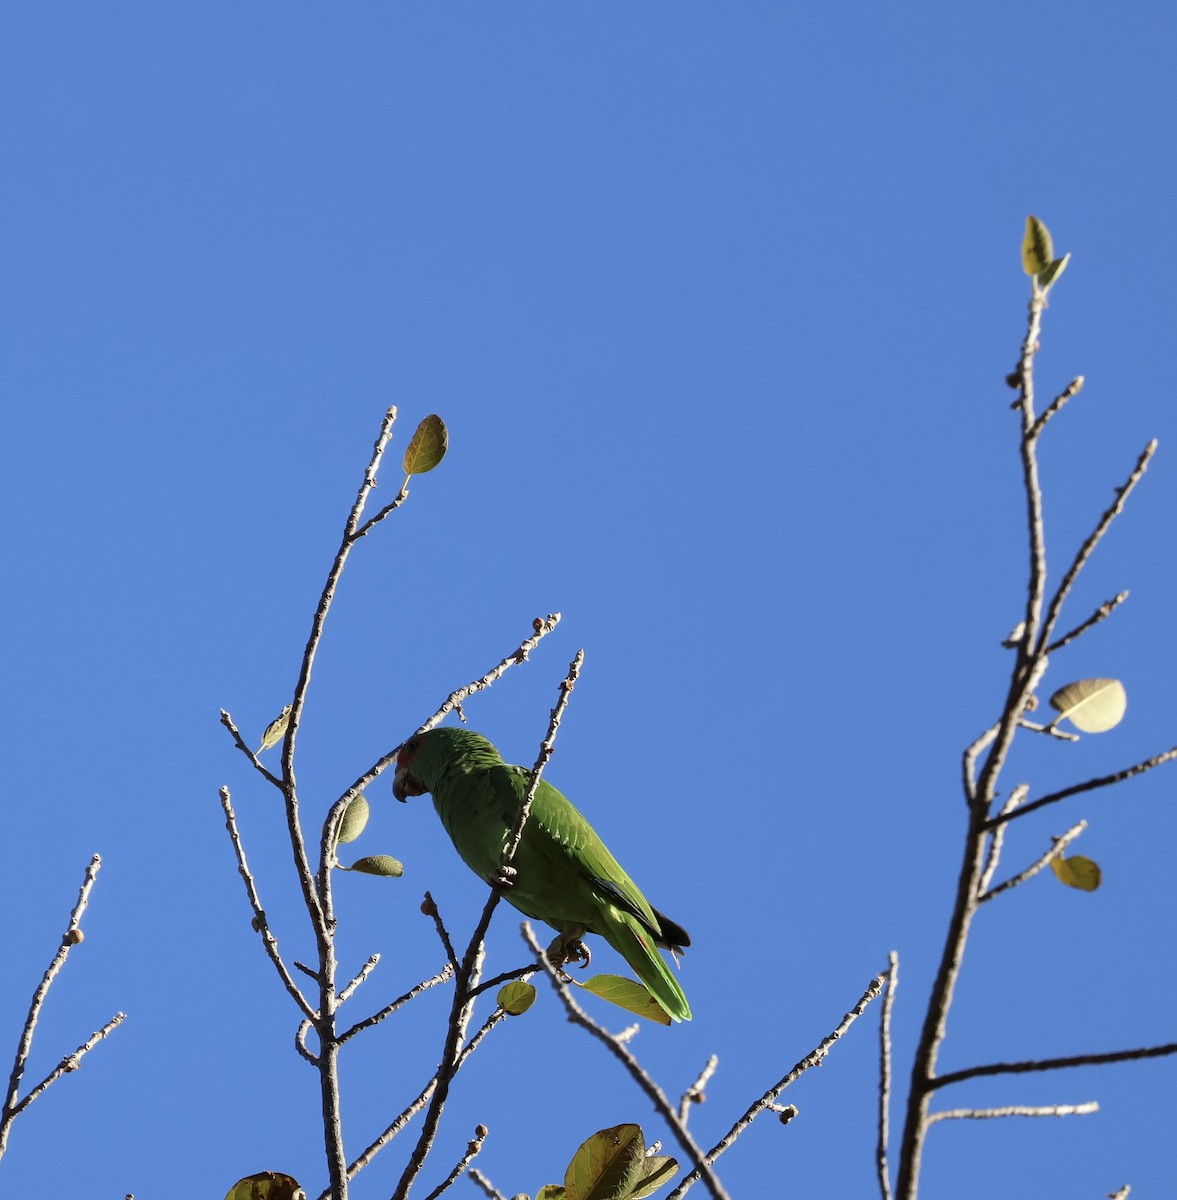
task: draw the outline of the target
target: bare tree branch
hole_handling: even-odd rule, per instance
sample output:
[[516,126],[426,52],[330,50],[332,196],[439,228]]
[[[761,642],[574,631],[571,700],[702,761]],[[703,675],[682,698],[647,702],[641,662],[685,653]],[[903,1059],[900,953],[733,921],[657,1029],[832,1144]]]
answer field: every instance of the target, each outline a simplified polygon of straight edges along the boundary
[[1012,1074],[1043,1071],[1161,1057],[1177,1054],[1177,1042],[1147,1047],[1046,1059],[986,1064],[967,1068],[939,1076],[932,1081],[933,1090],[974,1078],[1002,1074]]
[[892,1063],[891,1017],[895,994],[898,984],[898,969],[899,961],[897,952],[891,951],[889,955],[889,966],[885,976],[886,990],[883,1001],[879,1030],[879,1100],[878,1133],[876,1151],[876,1166],[882,1200],[891,1200],[890,1170],[888,1160],[888,1150],[890,1138],[890,1097],[892,1077]]
[[707,1061],[695,1080],[684,1092],[681,1097],[678,1112],[679,1119],[684,1126],[687,1124],[691,1106],[702,1103],[705,1099],[705,1087],[717,1069],[719,1060],[717,1055],[712,1054]]
[[1052,654],[1075,640],[1090,628],[1106,619],[1129,597],[1129,591],[1123,590],[1102,605],[1088,618],[1078,626],[1049,645],[1046,650],[1047,655]]
[[86,1054],[125,1019],[125,1013],[118,1012],[71,1054],[62,1059],[54,1069],[21,1099],[18,1093],[27,1065],[37,1024],[50,988],[65,964],[73,947],[83,941],[84,936],[80,926],[101,864],[100,856],[95,853],[87,865],[78,896],[59,946],[33,993],[18,1042],[0,1115],[0,1159],[5,1153],[11,1129],[16,1117],[32,1103],[63,1074],[77,1070]]
[[[585,1029],[605,1045],[608,1050],[623,1063],[630,1075],[651,1101],[694,1166],[694,1170],[688,1178],[691,1182],[701,1178],[714,1200],[728,1200],[727,1194],[709,1162],[662,1090],[640,1065],[621,1039],[611,1034],[596,1022],[581,1008],[537,941],[527,921],[520,926],[524,937],[563,1003],[571,1021]],[[666,1200],[678,1195],[690,1184],[685,1179]]]
[[930,1113],[928,1117],[928,1125],[947,1119],[988,1119],[1014,1116],[1023,1117],[1059,1117],[1077,1115],[1090,1115],[1099,1111],[1098,1102],[1091,1101],[1075,1105],[1023,1106],[1014,1105],[988,1109],[964,1109],[944,1110]]
[[465,1153],[442,1183],[428,1194],[425,1200],[436,1200],[468,1167],[473,1160],[481,1151],[484,1142],[489,1133],[487,1126],[479,1124],[476,1128],[474,1138],[469,1142]]

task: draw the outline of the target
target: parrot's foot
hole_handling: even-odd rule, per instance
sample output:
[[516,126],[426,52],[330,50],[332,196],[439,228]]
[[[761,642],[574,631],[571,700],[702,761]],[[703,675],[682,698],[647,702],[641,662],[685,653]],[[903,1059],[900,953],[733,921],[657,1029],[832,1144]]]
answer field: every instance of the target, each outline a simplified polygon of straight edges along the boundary
[[505,890],[509,890],[514,886],[518,872],[512,866],[506,866],[499,869],[488,881],[493,886]]
[[553,966],[560,968],[569,963],[579,963],[582,970],[591,963],[591,951],[581,939],[584,932],[583,928],[577,926],[563,932],[551,943],[546,952],[549,960]]

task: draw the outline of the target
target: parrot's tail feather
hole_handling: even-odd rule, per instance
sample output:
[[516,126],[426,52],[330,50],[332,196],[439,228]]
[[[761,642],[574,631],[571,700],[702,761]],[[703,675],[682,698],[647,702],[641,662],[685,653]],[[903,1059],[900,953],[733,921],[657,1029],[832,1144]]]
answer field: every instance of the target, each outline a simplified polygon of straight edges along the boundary
[[669,1016],[676,1021],[690,1020],[692,1015],[686,996],[654,942],[651,934],[635,917],[624,911],[608,906],[604,915],[608,931],[602,931],[605,938],[626,961]]

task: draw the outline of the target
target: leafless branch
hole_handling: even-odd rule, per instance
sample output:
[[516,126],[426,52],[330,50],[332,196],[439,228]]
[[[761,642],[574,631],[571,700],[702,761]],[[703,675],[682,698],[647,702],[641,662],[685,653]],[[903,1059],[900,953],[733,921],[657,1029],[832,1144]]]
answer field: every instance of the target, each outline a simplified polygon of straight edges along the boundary
[[691,1107],[704,1101],[706,1085],[714,1074],[718,1066],[718,1056],[713,1054],[709,1058],[693,1083],[684,1092],[681,1097],[678,1112],[679,1119],[684,1126],[687,1124]]
[[[845,1014],[837,1027],[811,1052],[802,1059],[781,1079],[752,1104],[726,1134],[706,1155],[706,1163],[712,1164],[729,1149],[760,1113],[773,1109],[778,1096],[807,1070],[822,1063],[834,1045],[881,992],[886,978],[885,973],[872,979],[857,1003]],[[668,1196],[666,1200],[678,1200],[698,1178],[697,1169],[686,1176]]]
[[[1054,859],[1061,855],[1068,845],[1076,839],[1087,827],[1087,821],[1080,821],[1054,840],[1052,847],[1033,863],[1021,872],[993,888],[981,891],[978,897],[978,903],[984,903],[1005,892],[1025,882],[1041,871]],[[994,835],[995,840],[1005,826],[999,826]]]
[[1091,1101],[1075,1105],[1023,1106],[1014,1105],[988,1109],[961,1109],[945,1110],[929,1113],[927,1120],[929,1125],[948,1119],[987,1119],[1007,1117],[1057,1117],[1094,1114],[1100,1110],[1097,1102]]
[[478,1186],[490,1200],[509,1200],[504,1194],[498,1191],[484,1174],[473,1168],[468,1173],[468,1178]]
[[886,975],[886,992],[884,996],[879,1029],[879,1101],[878,1134],[876,1150],[876,1166],[882,1200],[891,1200],[890,1170],[888,1160],[888,1149],[890,1138],[890,1097],[892,1077],[892,1062],[891,1019],[895,993],[898,985],[898,969],[899,961],[897,952],[891,951],[889,955],[889,966]]
[[1092,533],[1081,546],[1058,588],[1048,610],[1038,637],[1039,653],[1045,653],[1044,647],[1049,644],[1063,605],[1082,569],[1116,517],[1120,514],[1129,496],[1141,480],[1158,445],[1154,438],[1146,446],[1123,485],[1116,489],[1116,499],[1103,514]]
[[1042,808],[1077,794],[1113,785],[1174,760],[1177,756],[1177,745],[1164,752],[1110,775],[1097,778],[1051,793],[1012,812],[997,815],[986,823],[986,828],[993,828],[1025,816]]
[[[585,1029],[600,1041],[626,1068],[630,1075],[651,1101],[694,1166],[691,1180],[701,1178],[714,1200],[727,1200],[727,1194],[708,1161],[663,1091],[640,1065],[624,1043],[595,1022],[579,1005],[537,941],[527,921],[520,926],[523,936],[564,1005],[571,1022]],[[676,1196],[687,1184],[685,1180],[670,1196]]]
[[974,1078],[1002,1074],[1012,1074],[1043,1071],[1161,1057],[1177,1054],[1177,1042],[1147,1047],[1047,1059],[985,1064],[941,1075],[931,1081],[933,1090]]
[[37,1024],[50,988],[65,964],[73,947],[84,939],[80,925],[102,861],[96,853],[87,864],[78,896],[59,946],[33,993],[18,1043],[0,1115],[0,1159],[5,1152],[12,1125],[16,1117],[62,1075],[77,1069],[85,1055],[125,1019],[125,1013],[117,1013],[71,1054],[62,1059],[52,1072],[20,1099],[19,1090],[27,1065]]
[[237,860],[239,873],[244,883],[250,905],[254,914],[253,926],[260,936],[264,947],[286,989],[305,1016],[313,1021],[318,1014],[301,992],[280,954],[277,939],[269,928],[266,914],[261,902],[255,879],[249,867],[237,824],[228,786],[222,787],[219,794],[229,833]]
[[450,964],[446,964],[438,973],[417,985],[372,1015],[356,1023],[336,1038],[336,1045],[341,1046],[365,1029],[375,1026],[409,1002],[425,991],[451,978],[454,970]]
[[[991,833],[985,853],[985,863],[977,885],[978,893],[983,893],[988,889],[999,864],[1004,842],[1005,826],[1001,825]],[[999,812],[1004,814],[1014,811],[1024,801],[1029,789],[1027,784],[1019,784],[1013,789]]]
[[356,990],[368,977],[379,962],[380,957],[379,953],[374,953],[368,959],[357,974],[340,992],[338,996],[338,1002],[341,1006],[353,995]]
[[1041,433],[1046,424],[1060,411],[1062,407],[1082,389],[1085,381],[1083,376],[1078,376],[1058,395],[1036,420],[1029,436],[1036,439]]
[[465,1153],[455,1166],[445,1180],[427,1196],[425,1200],[436,1200],[468,1167],[473,1160],[480,1152],[489,1131],[486,1126],[481,1124],[476,1127],[474,1138],[469,1142]]
[[1046,650],[1047,655],[1052,654],[1075,640],[1090,628],[1106,619],[1111,615],[1113,611],[1129,597],[1129,591],[1123,590],[1098,608],[1094,613],[1078,626],[1049,645]]

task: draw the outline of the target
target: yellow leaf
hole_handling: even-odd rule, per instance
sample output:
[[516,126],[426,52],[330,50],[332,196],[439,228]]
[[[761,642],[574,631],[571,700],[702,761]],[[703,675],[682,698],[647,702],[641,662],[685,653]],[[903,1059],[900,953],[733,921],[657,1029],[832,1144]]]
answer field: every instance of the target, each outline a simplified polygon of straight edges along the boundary
[[405,452],[403,463],[403,468],[407,475],[421,474],[430,471],[440,463],[448,447],[448,431],[442,419],[437,414],[431,414],[422,420],[413,435]]
[[1077,855],[1068,858],[1058,857],[1051,860],[1051,867],[1056,877],[1065,885],[1089,892],[1096,890],[1101,884],[1101,871],[1097,863],[1086,857]]
[[1055,721],[1069,719],[1075,727],[1084,732],[1095,733],[1104,732],[1116,726],[1125,714],[1127,701],[1125,689],[1119,680],[1107,678],[1094,678],[1075,681],[1057,690],[1050,698],[1050,704],[1061,714]]
[[284,1174],[266,1171],[239,1180],[226,1195],[225,1200],[304,1200],[305,1194],[294,1178]]
[[273,747],[284,737],[293,705],[288,704],[282,710],[278,717],[273,720],[265,729],[258,753]]
[[1026,230],[1022,246],[1022,260],[1025,273],[1031,276],[1037,276],[1047,268],[1053,260],[1053,246],[1051,236],[1045,224],[1031,214],[1026,221]]

